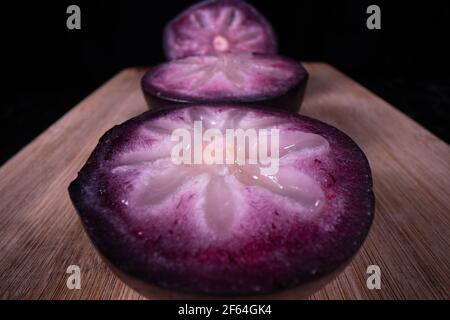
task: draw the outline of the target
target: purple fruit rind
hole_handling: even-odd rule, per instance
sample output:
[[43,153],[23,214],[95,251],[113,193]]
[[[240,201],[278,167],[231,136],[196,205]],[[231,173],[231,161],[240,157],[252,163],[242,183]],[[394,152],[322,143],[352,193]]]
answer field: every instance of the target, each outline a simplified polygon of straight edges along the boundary
[[169,38],[173,35],[174,31],[173,30],[176,24],[180,23],[181,20],[193,12],[202,8],[217,6],[232,6],[237,8],[245,14],[249,18],[260,24],[264,30],[265,36],[267,42],[262,49],[252,52],[267,53],[276,53],[278,50],[278,43],[277,38],[269,21],[252,6],[244,1],[238,0],[207,0],[193,5],[180,13],[165,26],[163,33],[163,45],[164,51],[168,60],[183,58],[184,57],[196,55],[194,52],[184,53],[174,53],[169,43]]
[[[327,192],[327,216],[323,219],[338,219],[332,230],[322,230],[307,221],[286,230],[272,230],[270,237],[262,236],[258,239],[248,239],[244,242],[233,239],[229,247],[204,249],[200,252],[192,252],[183,243],[173,243],[172,235],[154,232],[151,225],[146,225],[148,232],[141,235],[136,230],[145,226],[134,225],[116,198],[115,190],[108,183],[112,159],[134,135],[143,123],[160,117],[175,115],[186,106],[179,106],[171,108],[152,110],[111,129],[104,135],[75,180],[69,185],[69,194],[87,233],[98,250],[119,270],[143,281],[166,289],[199,294],[222,295],[253,295],[270,293],[308,283],[337,269],[357,252],[367,235],[374,216],[374,196],[372,190],[372,179],[369,164],[364,154],[352,139],[337,129],[317,120],[263,107],[248,109],[263,115],[273,115],[284,119],[308,132],[319,134],[330,143],[330,156],[335,165]],[[314,162],[315,170],[327,170],[327,165]],[[337,200],[342,202],[340,209],[332,209]],[[236,108],[228,106],[210,106],[214,108]],[[177,248],[182,251],[171,252],[172,248]],[[277,252],[278,256],[269,253]]]

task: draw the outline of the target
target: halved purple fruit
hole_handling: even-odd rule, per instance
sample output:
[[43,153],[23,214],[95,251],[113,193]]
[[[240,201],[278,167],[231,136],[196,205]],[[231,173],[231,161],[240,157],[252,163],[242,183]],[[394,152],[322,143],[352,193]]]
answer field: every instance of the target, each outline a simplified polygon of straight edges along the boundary
[[281,106],[289,110],[298,111],[302,102],[308,77],[308,73],[300,63],[287,58],[276,55],[245,53],[229,54],[209,55],[189,57],[164,63],[149,70],[142,79],[142,89],[150,107],[155,108],[162,107],[175,103],[192,103],[197,104],[212,103],[254,103],[274,107]]
[[[346,264],[362,244],[370,228],[374,213],[371,172],[365,155],[351,139],[339,130],[317,120],[302,116],[269,109],[240,106],[203,106],[199,105],[152,110],[111,129],[101,139],[87,162],[69,188],[69,193],[87,233],[98,250],[122,278],[132,286],[150,297],[161,297],[160,289],[187,294],[221,296],[243,296],[276,293],[291,288],[315,290]],[[220,134],[212,140],[204,139],[191,142],[174,152],[179,143],[171,137],[175,130],[193,133],[199,122],[205,135],[208,129],[226,136],[227,129],[266,131],[272,159],[278,154],[278,170],[267,173],[268,164],[260,153],[257,163],[251,161],[251,152],[263,147],[248,138],[244,152],[221,140]],[[195,146],[210,147],[213,142],[221,146],[214,152],[202,152],[199,164],[174,162],[173,155],[181,150],[188,155],[195,154]],[[234,161],[218,164],[210,161],[210,155],[219,156],[220,147],[226,155],[244,155],[245,162]]]
[[269,23],[255,8],[243,1],[235,0],[209,0],[197,4],[185,10],[167,25],[164,32],[164,48],[168,59],[176,59],[188,56],[232,52],[250,52],[273,53],[277,52],[277,43],[275,35]]

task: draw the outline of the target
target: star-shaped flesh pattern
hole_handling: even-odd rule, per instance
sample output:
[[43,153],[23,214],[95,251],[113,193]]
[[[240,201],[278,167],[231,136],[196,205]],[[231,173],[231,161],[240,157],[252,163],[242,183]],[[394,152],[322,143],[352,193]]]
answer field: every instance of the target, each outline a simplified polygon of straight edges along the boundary
[[[149,152],[145,149],[129,150],[118,156],[111,173],[119,179],[133,178],[129,183],[132,187],[128,194],[124,194],[124,201],[133,208],[141,207],[142,214],[151,214],[152,208],[159,205],[175,194],[178,189],[183,189],[184,184],[188,184],[199,176],[204,178],[205,184],[199,184],[198,189],[190,189],[195,193],[204,195],[202,199],[205,225],[212,231],[229,234],[230,229],[239,205],[228,181],[232,181],[235,190],[250,187],[264,188],[278,196],[288,199],[305,215],[312,215],[320,212],[324,201],[324,196],[319,184],[298,168],[284,161],[288,156],[301,159],[326,153],[329,147],[327,141],[319,135],[300,131],[290,130],[289,123],[270,118],[261,126],[258,121],[247,121],[244,126],[245,118],[252,118],[245,112],[212,112],[206,108],[192,108],[182,117],[188,121],[181,127],[193,133],[193,121],[201,121],[204,125],[204,129],[219,129],[225,136],[225,130],[239,128],[243,129],[268,130],[276,128],[281,130],[278,152],[282,167],[273,175],[262,174],[259,164],[236,163],[219,165],[197,164],[177,165],[171,159],[171,149],[176,143],[170,140],[174,126],[162,127],[161,122],[150,123],[143,128],[140,134],[154,140]],[[248,146],[249,152],[258,153],[258,141],[254,140],[252,145]],[[192,152],[194,144],[190,143],[184,152]],[[270,133],[266,139],[270,142]]]
[[[115,267],[148,283],[169,289],[201,294],[240,295],[267,293],[306,283],[336,269],[351,257],[361,245],[369,229],[373,216],[373,199],[370,170],[365,156],[352,140],[336,129],[316,120],[297,115],[240,106],[191,106],[148,112],[113,129],[104,136],[76,180],[70,185],[70,194],[88,233],[99,250]],[[215,128],[221,131],[231,128],[252,129],[279,129],[279,171],[272,175],[261,174],[261,164],[174,164],[171,158],[171,150],[176,142],[170,139],[171,133],[178,128],[192,129],[194,121],[202,121],[204,129]]]
[[247,3],[237,0],[217,0],[202,2],[185,10],[166,26],[164,34],[164,43],[166,54],[169,59],[177,59],[189,56],[231,52],[246,52],[275,53],[277,49],[277,41],[271,26],[263,16]]
[[160,99],[165,99],[178,102],[233,102],[237,101],[246,102],[259,102],[277,98],[293,91],[304,91],[308,75],[306,71],[300,63],[284,57],[273,55],[245,53],[238,54],[223,54],[189,57],[164,63],[150,69],[143,78],[142,83],[144,93]]

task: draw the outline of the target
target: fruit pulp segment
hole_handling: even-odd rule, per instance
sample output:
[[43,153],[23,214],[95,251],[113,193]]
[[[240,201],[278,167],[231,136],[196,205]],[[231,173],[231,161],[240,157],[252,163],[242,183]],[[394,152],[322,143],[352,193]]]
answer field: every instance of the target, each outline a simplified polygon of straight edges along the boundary
[[[288,201],[292,207],[306,215],[320,214],[326,199],[319,183],[298,165],[302,161],[326,155],[329,148],[328,142],[320,135],[309,133],[290,127],[289,123],[281,121],[275,117],[258,118],[251,112],[235,110],[219,111],[193,107],[180,113],[176,121],[170,125],[160,120],[148,123],[135,133],[136,137],[132,140],[141,143],[133,143],[114,159],[114,165],[111,173],[128,187],[122,193],[123,202],[134,208],[138,207],[143,215],[153,215],[163,203],[187,193],[197,195],[197,203],[193,205],[203,218],[209,230],[223,235],[230,230],[238,216],[240,199],[237,195],[247,188],[262,189],[282,201]],[[174,133],[182,129],[189,137],[177,140]],[[278,166],[268,174],[267,167],[272,160]],[[234,132],[231,140],[226,138],[226,133]],[[200,161],[193,161],[200,150]],[[277,141],[270,135],[276,131]],[[198,124],[204,131],[198,132]],[[231,151],[233,158],[227,158]],[[209,132],[215,132],[207,138]],[[262,136],[259,132],[266,132]]]
[[146,78],[146,81],[157,95],[182,99],[215,100],[222,100],[255,98],[259,99],[282,95],[297,84],[299,80],[300,66],[295,62],[276,56],[255,55],[250,53],[243,53],[239,54],[225,54],[191,57],[162,64],[150,72],[150,76]]
[[165,36],[165,45],[168,57],[174,59],[195,55],[201,55],[214,53],[233,52],[261,52],[274,53],[276,50],[276,41],[275,36],[270,25],[254,8],[242,1],[231,1],[208,1],[194,6],[182,13],[176,18],[166,27]]

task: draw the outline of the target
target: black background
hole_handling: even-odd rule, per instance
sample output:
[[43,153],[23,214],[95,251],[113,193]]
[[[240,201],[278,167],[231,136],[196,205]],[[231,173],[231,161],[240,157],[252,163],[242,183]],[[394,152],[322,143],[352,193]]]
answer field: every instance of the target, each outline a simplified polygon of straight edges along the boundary
[[205,317],[180,315],[178,313],[179,308],[186,305],[193,306],[207,306],[219,309],[225,304],[253,305],[251,304],[271,305],[272,314],[260,315],[227,315],[215,314],[207,319],[297,319],[307,317],[342,317],[350,320],[360,319],[362,315],[370,314],[374,318],[380,318],[388,315],[395,318],[408,318],[422,310],[430,309],[443,311],[448,301],[440,300],[417,300],[413,301],[387,300],[344,301],[330,300],[302,300],[254,300],[250,302],[246,300],[221,301],[217,300],[196,300],[184,301],[170,300],[122,301],[115,300],[111,301],[100,300],[92,301],[68,300],[48,301],[24,300],[18,301],[0,300],[0,306],[5,313],[8,309],[17,316],[28,316],[32,311],[34,316],[39,315],[51,319],[60,319],[60,314],[66,314],[70,309],[70,314],[76,318],[86,317],[87,309],[90,315],[98,316],[104,318],[110,316],[121,318],[141,318],[143,313],[150,319],[163,317],[165,319],[206,319]]
[[[162,48],[162,31],[165,23],[194,1],[128,1],[119,2],[101,1],[16,2],[0,5],[2,68],[1,128],[2,132],[0,164],[5,161],[77,103],[121,69],[130,66],[152,65],[164,60]],[[330,1],[254,0],[249,2],[255,5],[272,23],[278,35],[281,54],[303,61],[325,61],[340,69],[401,110],[443,139],[449,141],[450,76],[448,43],[450,36],[450,11],[448,1]],[[380,5],[382,15],[382,30],[368,30],[366,26],[366,8],[371,4]],[[72,3],[81,7],[82,30],[68,30],[66,26],[66,9]]]

